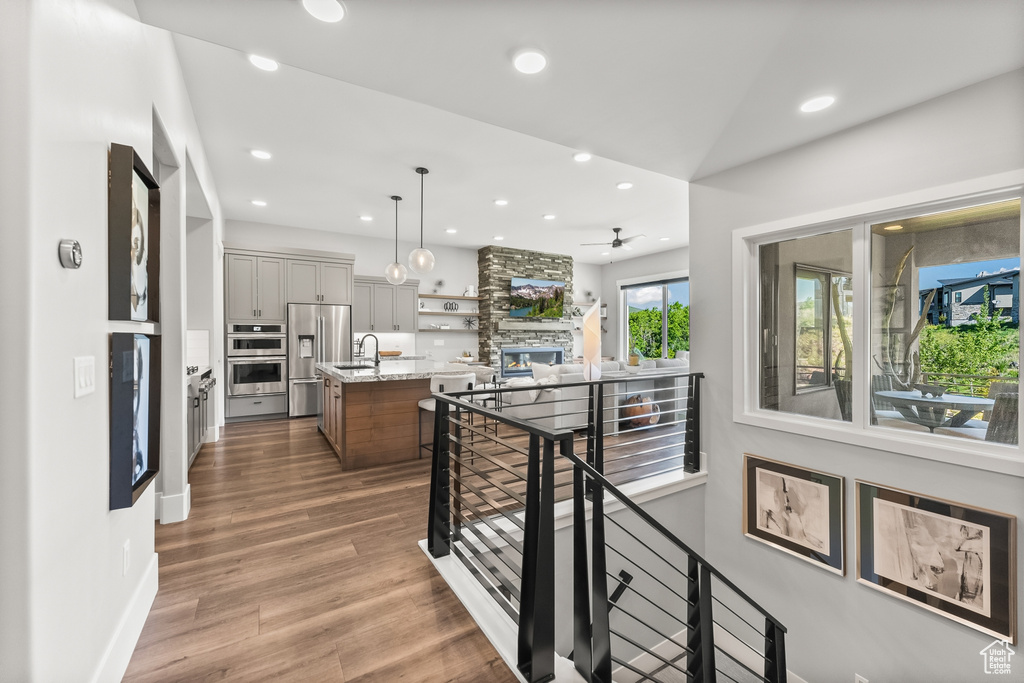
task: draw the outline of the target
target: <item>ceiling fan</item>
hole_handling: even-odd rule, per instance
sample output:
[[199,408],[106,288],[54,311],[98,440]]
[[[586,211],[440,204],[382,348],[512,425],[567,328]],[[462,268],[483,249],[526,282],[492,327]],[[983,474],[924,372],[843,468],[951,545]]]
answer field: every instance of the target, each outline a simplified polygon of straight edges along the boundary
[[619,234],[623,228],[617,227],[613,229],[615,236],[612,242],[604,243],[583,243],[579,246],[606,246],[610,245],[613,248],[621,248],[624,250],[631,250],[632,248],[628,243],[637,239],[644,238],[645,234],[640,234],[625,238],[621,238]]

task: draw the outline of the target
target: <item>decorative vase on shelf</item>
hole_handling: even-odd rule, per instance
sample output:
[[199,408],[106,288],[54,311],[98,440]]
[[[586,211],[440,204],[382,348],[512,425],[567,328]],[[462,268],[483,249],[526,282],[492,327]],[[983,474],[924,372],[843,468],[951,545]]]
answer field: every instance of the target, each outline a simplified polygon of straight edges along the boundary
[[470,297],[477,297],[476,285],[469,285],[464,292],[463,296]]

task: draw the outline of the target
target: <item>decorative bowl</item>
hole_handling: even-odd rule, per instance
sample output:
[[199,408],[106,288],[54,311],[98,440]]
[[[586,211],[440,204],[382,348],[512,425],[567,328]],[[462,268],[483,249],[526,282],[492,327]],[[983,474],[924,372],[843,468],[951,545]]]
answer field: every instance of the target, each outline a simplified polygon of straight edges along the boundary
[[921,384],[915,384],[914,388],[920,392],[922,396],[936,398],[941,397],[944,393],[945,387],[937,385]]
[[402,355],[402,350],[385,350],[379,352],[379,355],[383,357],[396,357]]

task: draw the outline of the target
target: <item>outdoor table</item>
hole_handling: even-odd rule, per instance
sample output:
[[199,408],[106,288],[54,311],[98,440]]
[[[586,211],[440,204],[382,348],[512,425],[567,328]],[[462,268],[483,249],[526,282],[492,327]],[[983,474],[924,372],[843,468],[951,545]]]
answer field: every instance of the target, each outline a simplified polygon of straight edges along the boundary
[[[937,397],[928,397],[916,390],[904,391],[888,390],[875,392],[876,396],[890,402],[899,413],[908,421],[925,426],[932,432],[938,427],[962,427],[975,413],[993,409],[994,399],[946,393]],[[946,411],[955,411],[949,419],[946,418]]]

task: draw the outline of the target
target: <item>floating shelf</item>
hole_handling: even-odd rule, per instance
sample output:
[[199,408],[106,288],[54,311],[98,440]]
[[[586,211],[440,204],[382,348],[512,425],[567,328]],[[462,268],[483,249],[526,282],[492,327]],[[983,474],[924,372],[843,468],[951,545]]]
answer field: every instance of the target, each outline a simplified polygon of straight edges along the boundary
[[484,297],[454,296],[451,296],[435,294],[419,294],[420,299],[421,298],[451,300],[465,300],[480,301],[484,300]]
[[444,329],[438,328],[419,328],[418,331],[421,332],[469,332],[476,333],[479,331],[478,328],[471,328],[460,327],[456,328],[448,328]]
[[479,317],[480,313],[461,312],[457,311],[447,312],[428,311],[420,310],[418,314],[423,315],[446,316],[475,317]]

